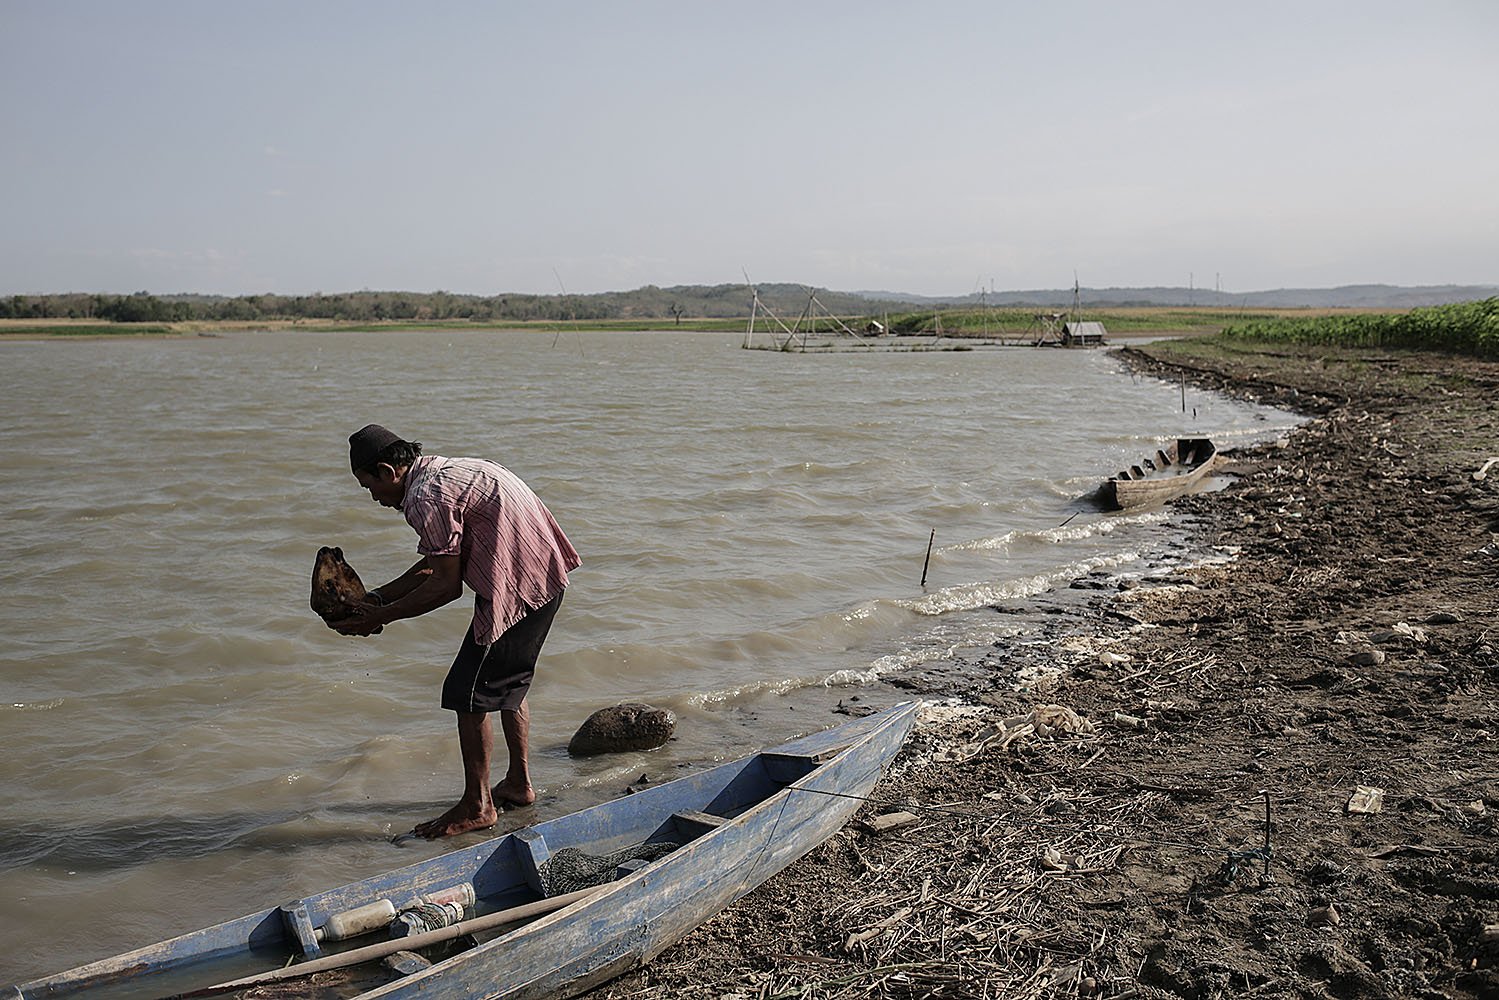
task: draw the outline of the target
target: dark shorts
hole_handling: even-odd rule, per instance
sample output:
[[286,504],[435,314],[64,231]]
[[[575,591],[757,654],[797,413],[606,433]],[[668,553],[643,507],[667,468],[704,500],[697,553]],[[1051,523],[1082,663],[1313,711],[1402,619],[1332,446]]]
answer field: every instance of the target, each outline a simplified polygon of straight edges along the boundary
[[460,712],[489,712],[518,709],[529,691],[538,655],[562,600],[562,594],[531,612],[500,635],[494,643],[486,646],[475,641],[471,626],[443,684],[441,705],[445,709]]

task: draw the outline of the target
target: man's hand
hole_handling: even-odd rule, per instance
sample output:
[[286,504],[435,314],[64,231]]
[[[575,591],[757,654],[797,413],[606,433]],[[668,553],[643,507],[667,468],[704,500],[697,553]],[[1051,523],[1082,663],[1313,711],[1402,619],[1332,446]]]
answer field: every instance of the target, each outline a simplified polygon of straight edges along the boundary
[[367,636],[381,632],[386,620],[382,612],[382,606],[376,602],[365,602],[352,614],[344,618],[328,623],[329,627],[343,635],[354,636]]

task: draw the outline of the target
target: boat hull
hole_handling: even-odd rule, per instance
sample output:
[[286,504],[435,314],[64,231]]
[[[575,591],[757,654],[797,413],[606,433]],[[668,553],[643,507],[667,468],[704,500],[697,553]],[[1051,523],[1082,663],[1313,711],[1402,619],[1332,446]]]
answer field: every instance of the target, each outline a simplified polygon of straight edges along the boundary
[[[862,739],[855,752],[841,753],[750,811],[698,839],[631,878],[619,882],[574,910],[559,911],[477,951],[488,953],[449,962],[367,994],[370,1000],[434,996],[526,1000],[575,995],[650,960],[710,917],[817,847],[843,826],[872,791],[907,734],[915,711],[906,711]],[[790,744],[793,755],[829,747]],[[558,955],[573,956],[559,964]]]
[[1220,456],[1210,440],[1203,438],[1183,438],[1176,441],[1143,463],[1147,468],[1135,466],[1105,481],[1098,493],[1105,506],[1124,510],[1162,504],[1192,490],[1219,465]]
[[714,914],[811,851],[843,826],[875,787],[914,723],[917,703],[908,703],[769,750],[427,861],[0,992],[12,1000],[85,994],[102,987],[126,987],[137,996],[162,996],[232,979],[247,972],[202,979],[208,961],[276,968],[300,945],[308,958],[317,952],[309,932],[335,914],[380,898],[405,899],[465,880],[495,910],[537,898],[537,868],[562,847],[575,847],[600,856],[640,843],[685,843],[667,855],[609,883],[592,896],[402,978],[359,994],[369,998],[449,997],[534,998],[574,995],[646,962]]

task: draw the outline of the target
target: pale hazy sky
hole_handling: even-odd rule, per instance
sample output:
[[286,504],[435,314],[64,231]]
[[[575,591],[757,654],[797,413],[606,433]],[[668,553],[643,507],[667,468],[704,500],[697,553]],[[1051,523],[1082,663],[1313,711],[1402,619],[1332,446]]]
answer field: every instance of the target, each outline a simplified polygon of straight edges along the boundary
[[0,0],[0,292],[299,292],[356,290],[590,292],[660,284],[793,281],[842,290],[885,289],[931,294],[1067,286],[1195,285],[1232,291],[1355,283],[1499,283],[1499,2],[1460,2],[816,2],[279,2]]

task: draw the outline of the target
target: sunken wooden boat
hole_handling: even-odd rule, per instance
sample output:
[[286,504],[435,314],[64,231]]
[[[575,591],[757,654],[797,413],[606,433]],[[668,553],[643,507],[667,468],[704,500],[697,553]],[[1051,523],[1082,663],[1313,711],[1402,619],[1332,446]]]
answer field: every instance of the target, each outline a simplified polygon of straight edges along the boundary
[[[759,753],[419,863],[61,973],[0,990],[7,1000],[76,995],[139,997],[231,995],[280,996],[534,998],[572,996],[651,959],[705,920],[818,846],[844,825],[873,790],[913,726],[918,703],[908,702]],[[392,940],[387,924],[389,911],[442,898],[471,901],[450,926]],[[334,942],[334,935],[360,924],[361,912],[378,914],[372,932]]]
[[1218,453],[1211,440],[1204,438],[1179,438],[1156,452],[1154,458],[1147,458],[1105,481],[1099,491],[1099,497],[1105,505],[1118,509],[1128,509],[1161,504],[1190,490],[1213,469],[1218,460]]

